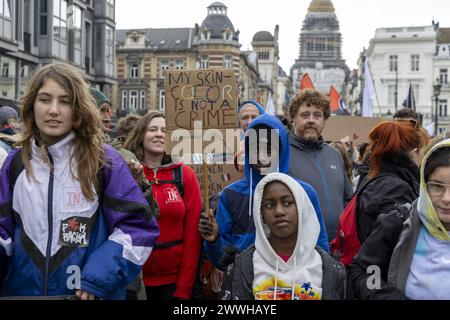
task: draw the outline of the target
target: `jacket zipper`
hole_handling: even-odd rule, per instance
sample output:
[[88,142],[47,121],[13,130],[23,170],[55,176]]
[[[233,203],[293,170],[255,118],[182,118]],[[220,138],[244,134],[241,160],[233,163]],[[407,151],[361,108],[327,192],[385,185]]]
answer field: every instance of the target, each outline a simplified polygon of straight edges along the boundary
[[53,233],[53,196],[54,174],[54,164],[52,156],[48,151],[48,156],[51,164],[49,181],[48,194],[48,236],[46,252],[44,283],[44,296],[48,296],[48,284],[50,259],[51,253],[51,249]]
[[[152,262],[150,266],[151,273],[156,273],[157,269],[157,258],[158,252],[157,254],[156,250],[152,250],[151,256],[153,261]],[[152,168],[152,170],[154,174],[154,178],[152,182],[149,182],[152,184],[150,185],[157,184],[155,185],[159,184],[159,180],[157,178],[157,174],[158,168]],[[152,187],[152,193],[155,192],[155,196],[154,197],[156,202],[156,192]],[[150,256],[149,259],[150,261]],[[153,197],[153,194],[152,195]]]

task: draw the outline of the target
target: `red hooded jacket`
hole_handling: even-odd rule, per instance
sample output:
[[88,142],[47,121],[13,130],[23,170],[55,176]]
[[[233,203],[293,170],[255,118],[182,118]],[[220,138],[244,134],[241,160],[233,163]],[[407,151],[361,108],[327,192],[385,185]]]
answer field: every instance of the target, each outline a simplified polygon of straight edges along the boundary
[[[144,286],[158,286],[176,283],[176,290],[173,297],[190,299],[194,284],[201,248],[201,239],[198,229],[198,224],[202,207],[202,199],[199,184],[195,172],[188,166],[180,163],[166,165],[154,170],[145,166],[144,171],[147,178],[152,184],[152,194],[158,205],[160,214],[157,220],[160,230],[160,235],[157,240],[157,244],[163,244],[172,243],[169,248],[155,248],[143,268]],[[174,180],[173,169],[182,166],[182,173],[184,189],[184,195],[182,199],[175,184],[158,184],[158,181],[169,180]],[[173,246],[173,242],[180,242]]]

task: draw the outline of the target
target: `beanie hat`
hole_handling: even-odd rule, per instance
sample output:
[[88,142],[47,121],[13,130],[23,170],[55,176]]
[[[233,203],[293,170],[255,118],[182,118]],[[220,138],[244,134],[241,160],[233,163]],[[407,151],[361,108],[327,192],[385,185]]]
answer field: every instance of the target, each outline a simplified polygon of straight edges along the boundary
[[94,87],[90,87],[89,90],[91,95],[94,99],[96,101],[97,107],[100,107],[105,102],[109,104],[110,102],[109,100],[101,91]]
[[0,126],[2,126],[7,123],[9,119],[18,119],[19,117],[19,116],[16,110],[11,107],[7,106],[0,106]]
[[242,103],[238,108],[238,118],[239,120],[241,116],[243,111],[247,108],[249,107],[253,107],[257,109],[258,110],[260,115],[264,114],[264,108],[257,102],[252,100]]

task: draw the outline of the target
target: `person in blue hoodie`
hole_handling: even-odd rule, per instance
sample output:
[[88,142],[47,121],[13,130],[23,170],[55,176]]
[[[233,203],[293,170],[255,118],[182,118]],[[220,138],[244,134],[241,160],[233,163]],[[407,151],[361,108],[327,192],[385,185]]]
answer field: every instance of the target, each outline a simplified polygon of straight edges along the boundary
[[[224,270],[226,266],[232,263],[236,253],[241,253],[255,243],[255,228],[252,215],[250,199],[253,199],[254,190],[263,177],[272,172],[287,173],[289,168],[290,152],[288,134],[280,120],[273,116],[265,114],[256,118],[249,126],[245,138],[245,177],[225,188],[220,197],[215,217],[211,212],[202,214],[199,223],[199,230],[205,242],[205,250],[210,261],[220,270]],[[313,205],[319,220],[320,230],[318,245],[329,253],[328,239],[317,194],[311,186],[301,181],[297,180],[306,192]],[[265,154],[259,150],[259,145],[264,149],[264,145],[273,152],[265,152],[270,159],[257,158],[255,162],[254,155]],[[252,135],[256,132],[257,143],[252,139]],[[267,135],[267,128],[273,133]],[[273,132],[277,132],[276,136],[275,141]]]

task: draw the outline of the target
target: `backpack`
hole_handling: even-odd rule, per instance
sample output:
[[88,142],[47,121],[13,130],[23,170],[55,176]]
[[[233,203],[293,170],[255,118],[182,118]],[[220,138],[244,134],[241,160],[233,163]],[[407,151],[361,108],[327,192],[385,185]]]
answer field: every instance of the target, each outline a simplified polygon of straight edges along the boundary
[[183,173],[183,167],[182,165],[172,169],[173,179],[171,180],[165,180],[151,181],[150,183],[151,185],[156,184],[172,184],[176,186],[181,197],[183,198],[184,194]]
[[367,186],[376,179],[387,176],[382,174],[372,179],[369,179],[363,182],[360,187],[355,193],[342,212],[339,219],[337,235],[330,243],[331,254],[346,267],[350,265],[354,257],[358,252],[361,246],[361,243],[358,236],[357,223],[357,211],[358,197]]

